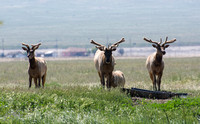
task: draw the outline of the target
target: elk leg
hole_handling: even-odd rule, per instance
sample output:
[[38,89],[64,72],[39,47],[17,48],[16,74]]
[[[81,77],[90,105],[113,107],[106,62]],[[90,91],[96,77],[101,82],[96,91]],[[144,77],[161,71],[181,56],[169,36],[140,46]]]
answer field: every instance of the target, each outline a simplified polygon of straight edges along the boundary
[[102,79],[101,74],[99,71],[98,73],[100,80],[101,84],[102,83]]
[[153,90],[156,91],[157,91],[156,82],[156,75],[154,73],[153,78]]
[[46,72],[45,74],[42,78],[42,86],[44,89],[44,85],[46,80]]
[[152,81],[153,84],[153,74],[151,73],[149,73],[150,77]]
[[35,88],[37,88],[37,78],[34,78]]
[[102,73],[98,72],[99,77],[101,78],[101,74]]
[[102,86],[102,77],[100,72],[98,72],[101,84]]
[[111,88],[112,78],[112,73],[108,75],[107,82],[107,88]]
[[104,74],[101,74],[101,83],[104,88],[105,86],[105,81]]
[[153,90],[156,91],[157,90],[156,85],[156,76],[154,75],[150,72],[149,74],[152,81],[153,86]]
[[158,91],[160,91],[160,87],[162,75],[162,73],[158,75],[157,83],[158,89]]
[[41,87],[40,83],[41,81],[41,77],[39,77],[38,80],[38,87],[40,88]]
[[108,78],[106,81],[106,86],[108,89]]
[[32,77],[29,76],[29,88],[31,88],[32,82]]

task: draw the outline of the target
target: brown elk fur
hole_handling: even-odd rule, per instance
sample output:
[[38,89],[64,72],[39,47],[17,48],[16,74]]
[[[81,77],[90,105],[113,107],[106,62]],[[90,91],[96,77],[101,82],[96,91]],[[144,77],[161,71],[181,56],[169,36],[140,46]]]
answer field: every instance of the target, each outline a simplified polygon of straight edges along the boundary
[[[147,60],[146,61],[146,66],[148,71],[153,84],[153,90],[157,90],[160,91],[161,78],[162,78],[164,67],[163,55],[165,55],[166,51],[165,53],[165,48],[169,47],[167,46],[170,46],[165,44],[172,43],[177,40],[175,39],[168,41],[167,42],[168,37],[166,37],[166,41],[161,46],[162,40],[162,38],[159,43],[151,40],[151,39],[149,40],[145,38],[143,39],[146,41],[150,43],[154,43],[153,44],[152,46],[156,48],[157,50],[156,52],[148,56]],[[157,88],[158,85],[158,90]]]
[[[164,61],[162,59],[162,55],[159,55],[158,53],[154,53],[149,56],[148,57],[146,61],[146,66],[148,70],[149,74],[153,84],[153,89],[156,90],[157,90],[156,83],[158,86],[158,90],[160,90],[160,88],[161,80],[164,68]],[[156,76],[158,76],[157,79],[156,81]]]
[[[28,71],[29,77],[29,88],[31,87],[32,83],[32,78],[34,79],[35,87],[40,87],[40,84],[42,78],[42,85],[44,89],[44,85],[46,80],[47,67],[46,62],[43,58],[39,58],[35,57],[35,54],[34,53],[37,48],[38,50],[40,44],[36,45],[32,45],[32,48],[31,48],[27,45],[23,43],[22,45],[26,46],[27,47],[23,47],[21,48],[27,52],[27,56],[29,59],[29,67]],[[38,80],[38,84],[37,82]]]
[[112,74],[112,81],[111,86],[115,88],[115,87],[119,87],[124,88],[125,82],[125,77],[123,73],[124,72],[122,72],[118,70],[117,71],[113,71]]
[[100,79],[102,85],[105,86],[105,78],[103,77],[106,77],[108,81],[106,86],[109,87],[110,87],[109,81],[110,82],[111,82],[112,74],[113,69],[114,71],[115,60],[113,56],[110,57],[110,61],[111,59],[110,63],[107,64],[105,61],[105,58],[104,51],[97,50],[96,55],[95,53],[94,61],[96,69],[98,72]]
[[112,75],[112,71],[114,70],[115,60],[113,56],[112,55],[112,51],[115,51],[119,44],[125,41],[123,37],[121,40],[107,48],[104,46],[100,44],[95,42],[92,39],[91,43],[97,45],[98,50],[96,52],[94,57],[94,61],[96,69],[98,72],[102,86],[105,87],[105,78],[107,79],[106,83],[107,88],[110,88],[111,87]]

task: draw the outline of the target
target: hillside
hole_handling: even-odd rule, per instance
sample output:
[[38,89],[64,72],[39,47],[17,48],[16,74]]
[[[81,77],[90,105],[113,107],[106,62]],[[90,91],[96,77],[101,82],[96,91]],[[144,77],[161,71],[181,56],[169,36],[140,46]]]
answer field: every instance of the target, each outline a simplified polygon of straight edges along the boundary
[[75,0],[71,1],[57,0],[36,0],[32,1],[22,0],[1,0],[0,9],[0,20],[4,22],[0,27],[0,42],[2,38],[4,38],[5,44],[5,48],[17,48],[21,46],[21,42],[31,43],[42,42],[45,44],[46,48],[51,47],[55,47],[57,40],[58,44],[58,47],[63,48],[70,46],[85,47],[91,47],[89,42],[91,38],[106,45],[107,41],[114,42],[123,37],[128,41],[121,46],[133,46],[135,45],[140,46],[148,45],[142,40],[143,36],[157,40],[161,37],[169,36],[169,38],[177,37],[177,43],[174,45],[195,45],[199,44],[200,24],[200,7],[199,9],[200,1],[196,0],[179,0],[175,1],[171,0],[143,0],[142,2],[138,0],[108,0],[110,1],[102,0],[101,1],[95,0]]

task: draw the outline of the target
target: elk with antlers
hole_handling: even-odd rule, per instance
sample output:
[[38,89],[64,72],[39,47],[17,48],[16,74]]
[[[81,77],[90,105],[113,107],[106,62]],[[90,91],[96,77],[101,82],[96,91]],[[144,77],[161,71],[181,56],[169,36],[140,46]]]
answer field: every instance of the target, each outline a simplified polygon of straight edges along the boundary
[[[36,49],[38,49],[41,44],[42,43],[40,43],[36,45],[32,45],[31,44],[32,48],[29,47],[29,45],[23,43],[21,44],[27,47],[23,47],[21,48],[27,52],[27,56],[29,59],[29,68],[28,72],[29,76],[29,88],[31,88],[32,81],[32,77],[34,79],[35,87],[40,87],[40,84],[42,78],[42,85],[44,89],[44,86],[46,78],[47,68],[46,61],[42,58],[36,58],[34,53]],[[38,79],[38,84],[37,82]]]
[[121,40],[112,45],[108,47],[105,47],[105,46],[98,43],[92,40],[91,41],[92,44],[96,45],[97,50],[94,57],[94,61],[96,69],[98,72],[102,86],[105,87],[105,78],[107,79],[106,83],[106,87],[109,88],[111,87],[112,77],[112,73],[114,69],[115,61],[113,56],[112,55],[112,51],[115,51],[119,44],[125,41],[123,37]]
[[[168,37],[166,37],[166,39],[164,43],[162,45],[162,40],[161,38],[159,43],[151,40],[151,39],[144,38],[144,40],[150,43],[154,43],[151,45],[158,50],[157,51],[149,56],[148,57],[146,61],[146,66],[148,70],[149,74],[153,84],[153,90],[158,91],[156,90],[160,91],[160,87],[162,75],[163,74],[164,66],[163,55],[165,55],[166,54],[165,49],[165,48],[169,47],[168,43],[172,43],[176,41],[176,39],[173,39],[168,41]],[[156,78],[157,75],[157,80]],[[157,88],[158,86],[158,90]]]

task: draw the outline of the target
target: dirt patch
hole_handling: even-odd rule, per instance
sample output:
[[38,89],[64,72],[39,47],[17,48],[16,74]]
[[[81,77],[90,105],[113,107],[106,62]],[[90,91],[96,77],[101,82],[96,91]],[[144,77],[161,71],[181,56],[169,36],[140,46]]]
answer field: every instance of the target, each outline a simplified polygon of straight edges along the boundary
[[155,103],[159,103],[162,104],[167,102],[173,99],[152,99],[137,97],[133,97],[131,98],[132,100],[134,105],[139,105],[143,102]]

